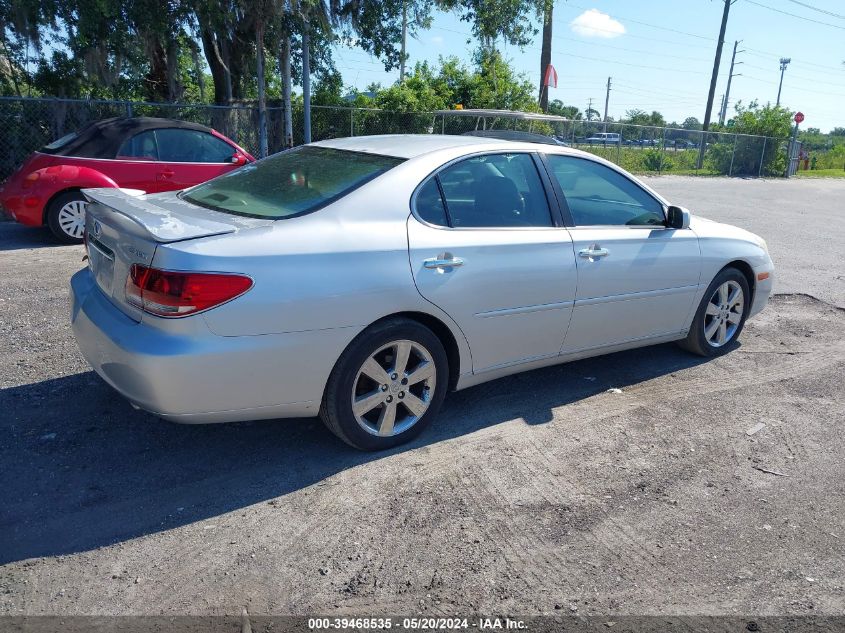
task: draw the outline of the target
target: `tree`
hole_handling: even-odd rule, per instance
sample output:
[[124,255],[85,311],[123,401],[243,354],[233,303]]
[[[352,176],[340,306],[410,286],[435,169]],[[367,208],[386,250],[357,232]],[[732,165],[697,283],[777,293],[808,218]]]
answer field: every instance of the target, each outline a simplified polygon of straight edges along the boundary
[[[786,108],[769,104],[761,107],[755,100],[747,106],[738,101],[735,108],[734,124],[731,129],[733,133],[767,137],[767,141],[746,137],[740,142],[735,142],[732,136],[712,145],[708,150],[707,158],[711,166],[722,173],[730,173],[736,175],[750,175],[755,176],[759,173],[770,175],[782,175],[785,168],[785,155],[780,150],[780,143],[790,136],[792,128],[792,112]],[[762,155],[762,167],[759,163]]]
[[460,19],[471,24],[473,34],[484,47],[495,48],[495,42],[500,39],[514,46],[523,47],[529,44],[537,31],[531,21],[532,14],[536,13],[538,4],[531,0],[462,0],[439,0],[438,5],[445,10],[455,10],[459,12]]
[[695,117],[689,117],[684,120],[681,127],[686,130],[701,130],[702,126],[699,120]]
[[566,106],[560,99],[555,99],[548,104],[548,113],[553,115],[562,116],[572,120],[580,120],[583,116],[580,110],[575,106]]

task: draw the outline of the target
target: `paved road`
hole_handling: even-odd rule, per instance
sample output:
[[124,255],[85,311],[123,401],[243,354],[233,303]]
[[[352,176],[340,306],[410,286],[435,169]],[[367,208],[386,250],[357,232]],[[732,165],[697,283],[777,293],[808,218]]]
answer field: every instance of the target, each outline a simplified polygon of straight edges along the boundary
[[845,179],[817,179],[763,180],[666,176],[643,178],[647,183],[672,201],[710,219],[734,224],[761,235],[766,240],[777,269],[775,292],[803,292],[845,308]]

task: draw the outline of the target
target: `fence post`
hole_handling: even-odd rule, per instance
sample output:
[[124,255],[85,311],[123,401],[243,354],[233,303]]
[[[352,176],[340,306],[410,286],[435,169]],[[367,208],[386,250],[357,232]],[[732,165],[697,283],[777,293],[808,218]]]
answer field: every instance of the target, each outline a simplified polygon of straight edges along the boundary
[[350,136],[354,136],[354,109],[350,109]]
[[729,170],[729,172],[728,177],[732,176],[732,169],[734,161],[735,155],[738,136],[736,133],[734,136],[734,141],[731,160]]
[[658,174],[660,175],[662,171],[663,163],[665,159],[665,136],[666,128],[662,128],[661,139],[661,151],[659,165]]
[[763,149],[762,150],[760,157],[760,162],[758,172],[758,178],[760,178],[762,174],[762,169],[765,153],[767,141],[767,137],[764,137]]
[[128,101],[126,102],[125,102],[127,117],[131,117],[133,116],[133,112],[132,103]]

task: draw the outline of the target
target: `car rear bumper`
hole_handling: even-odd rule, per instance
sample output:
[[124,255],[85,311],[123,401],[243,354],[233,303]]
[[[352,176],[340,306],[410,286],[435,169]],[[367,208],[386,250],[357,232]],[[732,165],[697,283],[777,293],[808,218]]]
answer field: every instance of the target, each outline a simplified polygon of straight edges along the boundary
[[24,194],[15,190],[7,186],[0,190],[0,209],[13,220],[25,225],[32,226],[42,226],[44,213],[44,201],[40,196],[31,194]]
[[355,328],[254,336],[219,336],[211,333],[201,316],[180,319],[181,333],[166,332],[144,322],[137,323],[122,313],[97,287],[88,268],[75,274],[71,280],[72,328],[82,354],[97,373],[135,406],[175,422],[202,423],[316,415],[327,379],[338,355],[358,332]]

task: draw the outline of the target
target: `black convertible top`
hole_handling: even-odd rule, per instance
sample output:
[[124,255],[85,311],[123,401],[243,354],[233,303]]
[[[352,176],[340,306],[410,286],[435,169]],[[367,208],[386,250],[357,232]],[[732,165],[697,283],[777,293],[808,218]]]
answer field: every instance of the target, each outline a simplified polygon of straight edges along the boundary
[[69,156],[105,159],[114,159],[124,141],[138,133],[149,129],[176,128],[187,129],[211,133],[211,128],[195,123],[162,118],[144,117],[118,117],[101,120],[91,123],[78,132],[47,145],[38,151],[59,156]]

